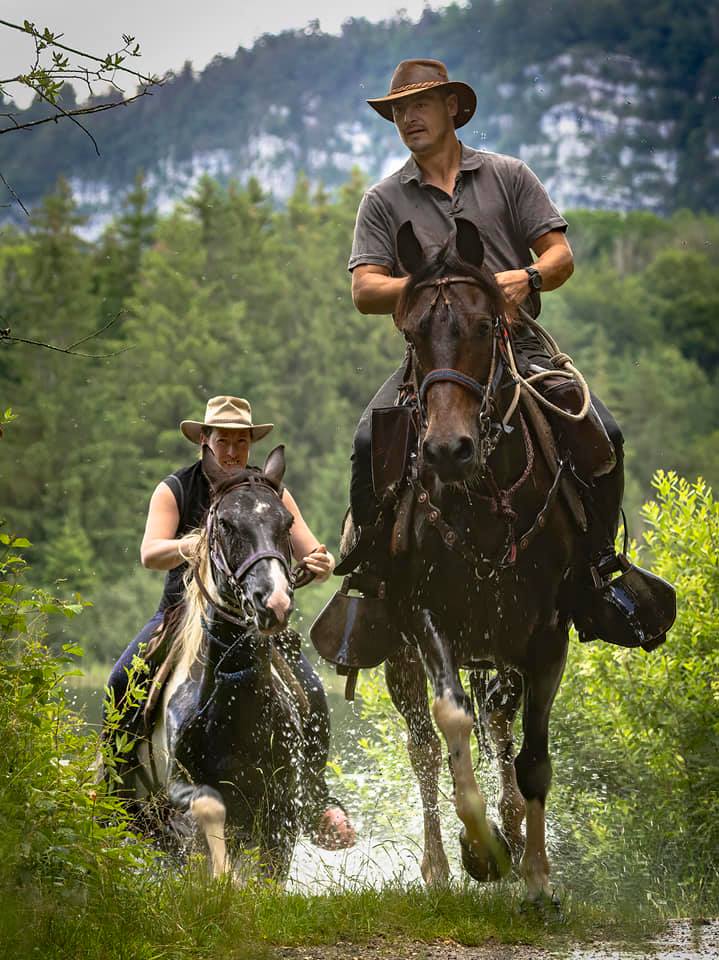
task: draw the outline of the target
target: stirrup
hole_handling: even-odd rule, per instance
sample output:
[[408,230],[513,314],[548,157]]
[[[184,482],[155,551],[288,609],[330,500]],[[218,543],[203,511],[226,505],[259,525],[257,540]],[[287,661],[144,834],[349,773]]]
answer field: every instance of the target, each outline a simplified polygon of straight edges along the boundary
[[[330,599],[310,627],[310,639],[321,656],[336,666],[343,668],[365,668],[377,666],[391,653],[395,645],[395,634],[385,598],[385,584],[373,576],[370,581],[366,575],[356,573],[345,578],[341,587]],[[357,595],[354,591],[362,591],[362,595]]]
[[[652,651],[665,642],[667,633],[676,619],[676,593],[672,585],[665,580],[630,562],[625,553],[619,553],[604,558],[590,567],[594,588],[589,591],[575,619],[580,641],[585,643],[597,639],[625,647],[641,647],[646,651]],[[621,574],[610,580],[614,572]]]

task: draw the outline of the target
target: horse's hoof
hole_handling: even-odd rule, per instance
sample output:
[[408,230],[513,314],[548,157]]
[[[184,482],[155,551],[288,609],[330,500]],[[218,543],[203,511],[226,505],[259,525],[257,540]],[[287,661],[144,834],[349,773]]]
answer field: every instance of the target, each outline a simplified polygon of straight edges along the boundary
[[479,882],[497,881],[508,873],[512,864],[511,850],[500,828],[494,823],[490,821],[491,835],[488,850],[484,853],[479,853],[467,839],[466,830],[463,826],[459,836],[462,864],[467,873],[475,880]]
[[520,912],[524,915],[531,915],[546,922],[550,921],[565,922],[565,917],[561,908],[561,903],[558,897],[554,891],[550,895],[542,891],[535,897],[526,896],[522,902],[520,908]]

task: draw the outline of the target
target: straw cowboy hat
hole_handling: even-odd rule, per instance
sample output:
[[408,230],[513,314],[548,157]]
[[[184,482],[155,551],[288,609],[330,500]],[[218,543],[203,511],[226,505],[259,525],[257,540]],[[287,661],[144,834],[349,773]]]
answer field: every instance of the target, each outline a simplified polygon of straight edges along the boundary
[[367,100],[368,104],[387,120],[394,122],[392,108],[394,102],[428,89],[446,89],[448,93],[456,93],[458,100],[458,112],[454,119],[455,128],[461,127],[470,120],[476,109],[476,94],[470,86],[462,81],[449,81],[447,68],[441,61],[429,59],[413,59],[400,62],[393,74],[389,92],[386,96]]
[[246,399],[229,396],[218,396],[209,399],[207,403],[204,421],[183,420],[180,425],[181,432],[192,442],[199,445],[202,428],[215,427],[229,429],[249,429],[252,442],[259,440],[271,431],[274,425],[270,423],[260,424],[253,424],[250,404]]

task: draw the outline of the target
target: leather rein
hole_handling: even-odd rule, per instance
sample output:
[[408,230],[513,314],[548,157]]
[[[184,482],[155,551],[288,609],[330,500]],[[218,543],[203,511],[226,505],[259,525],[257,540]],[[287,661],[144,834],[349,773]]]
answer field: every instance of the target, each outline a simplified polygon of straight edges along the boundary
[[193,575],[203,597],[222,618],[246,629],[254,620],[254,608],[241,590],[241,581],[255,564],[265,559],[277,559],[284,570],[293,591],[309,584],[315,576],[302,561],[292,569],[289,555],[273,549],[259,550],[254,552],[233,570],[229,564],[216,530],[216,521],[217,509],[224,497],[240,487],[253,487],[260,486],[270,490],[280,499],[280,495],[273,485],[264,478],[255,476],[239,480],[226,488],[209,508],[205,524],[207,542],[209,547],[210,559],[213,568],[222,572],[228,579],[237,598],[239,605],[236,610],[230,610],[218,599],[213,599],[200,575],[197,567],[193,567]]
[[[525,449],[526,465],[520,477],[507,488],[500,488],[488,461],[502,436],[514,430],[507,422],[493,420],[491,414],[494,396],[506,372],[516,382],[506,356],[506,342],[509,338],[509,330],[505,319],[499,315],[494,321],[492,354],[487,382],[482,383],[455,368],[438,368],[431,371],[418,384],[415,357],[412,353],[412,383],[408,384],[409,394],[418,409],[422,429],[417,432],[418,444],[417,463],[421,462],[421,446],[427,423],[426,396],[430,387],[437,382],[454,382],[471,393],[479,400],[480,472],[489,491],[489,496],[478,495],[479,499],[489,501],[491,512],[506,522],[507,530],[503,554],[495,560],[478,554],[443,517],[440,509],[431,501],[429,492],[420,481],[418,471],[410,481],[418,509],[425,522],[435,527],[447,547],[458,554],[474,569],[477,576],[514,565],[519,552],[527,549],[541,530],[546,526],[548,515],[556,500],[566,463],[560,459],[544,503],[528,529],[518,537],[515,526],[518,516],[512,505],[513,497],[529,478],[534,468],[535,452],[531,434],[521,411],[519,415]],[[481,286],[473,277],[446,276],[418,284],[416,289],[435,287],[436,291],[423,317],[430,317],[441,296],[450,318],[454,314],[449,287],[458,283]]]

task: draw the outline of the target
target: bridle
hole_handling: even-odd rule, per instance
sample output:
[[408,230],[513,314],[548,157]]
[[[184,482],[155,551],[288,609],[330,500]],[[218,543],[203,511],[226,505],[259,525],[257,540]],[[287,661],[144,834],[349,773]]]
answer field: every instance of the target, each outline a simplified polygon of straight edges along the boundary
[[[474,395],[481,402],[478,415],[479,429],[479,462],[481,471],[504,433],[511,432],[507,416],[500,422],[491,419],[493,399],[508,368],[504,360],[503,347],[507,333],[506,319],[498,314],[493,320],[492,341],[492,353],[487,381],[482,383],[455,368],[436,368],[428,372],[416,386],[416,394],[422,425],[428,424],[426,399],[429,388],[439,382],[453,382]],[[455,314],[450,291],[452,284],[464,284],[482,288],[482,284],[472,277],[450,275],[431,280],[418,283],[414,290],[434,288],[435,293],[420,320],[420,325],[432,315],[441,298],[447,310],[447,319],[451,320]],[[415,379],[417,376],[417,365],[415,361],[413,368]]]
[[228,485],[212,503],[208,511],[205,523],[206,536],[212,567],[224,574],[238,605],[233,611],[218,599],[212,598],[196,567],[192,573],[204,598],[222,618],[242,627],[248,627],[254,619],[254,608],[242,589],[242,581],[251,568],[263,560],[277,560],[282,567],[293,591],[307,585],[314,579],[314,575],[302,561],[292,569],[289,545],[285,553],[274,549],[256,550],[233,570],[228,561],[217,531],[217,512],[222,500],[229,494],[242,487],[253,489],[260,487],[270,490],[281,502],[281,495],[270,481],[260,474],[243,477]]

